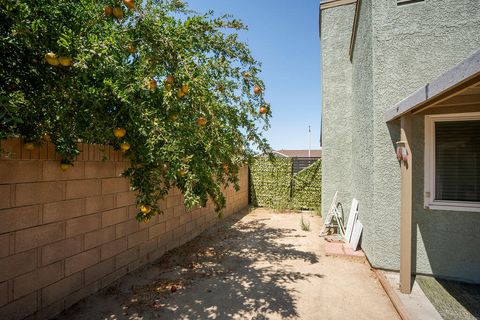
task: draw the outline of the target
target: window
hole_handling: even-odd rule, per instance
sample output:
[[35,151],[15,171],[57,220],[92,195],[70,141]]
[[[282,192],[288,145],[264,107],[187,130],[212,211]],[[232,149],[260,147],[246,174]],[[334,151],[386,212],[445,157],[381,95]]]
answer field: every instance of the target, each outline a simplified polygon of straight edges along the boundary
[[480,113],[470,113],[468,114],[433,115],[426,116],[425,123],[425,206],[431,209],[466,211],[480,211]]

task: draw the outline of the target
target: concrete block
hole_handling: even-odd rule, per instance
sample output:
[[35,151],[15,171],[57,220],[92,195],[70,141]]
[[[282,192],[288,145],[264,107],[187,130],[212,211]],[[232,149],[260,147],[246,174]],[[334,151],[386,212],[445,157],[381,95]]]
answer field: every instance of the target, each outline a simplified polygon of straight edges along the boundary
[[7,208],[11,207],[11,186],[9,185],[0,185],[0,209]]
[[41,180],[42,168],[42,163],[38,161],[0,161],[0,181],[4,184],[14,183],[31,182],[35,182]]
[[90,179],[88,180],[77,180],[67,181],[66,186],[66,198],[68,199],[81,198],[93,196],[100,194],[101,184],[99,179]]
[[87,250],[91,248],[101,246],[101,245],[109,242],[115,240],[115,226],[111,226],[109,227],[93,231],[85,234],[85,250]]
[[125,237],[108,243],[101,246],[101,260],[104,260],[112,257],[126,250],[127,250],[127,238]]
[[8,282],[2,282],[4,283],[0,283],[0,307],[4,305],[8,302]]
[[46,265],[50,264],[54,262],[76,254],[83,251],[83,241],[84,243],[83,234],[78,236],[74,237],[63,240],[44,246],[41,250],[41,255],[42,265]]
[[85,178],[87,179],[104,178],[111,177],[115,177],[116,168],[114,163],[109,162],[89,161],[85,162]]
[[60,261],[41,268],[39,268],[33,271],[18,277],[13,280],[13,287],[14,299],[17,299],[39,289],[47,286],[58,281],[64,277],[63,265],[63,261]]
[[86,198],[85,203],[85,210],[86,214],[98,213],[99,212],[112,209],[114,208],[114,195],[112,194],[108,194],[110,195],[96,196]]
[[46,287],[41,290],[42,294],[42,305],[46,306],[51,304],[59,300],[73,292],[74,292],[82,288],[83,284],[83,273],[76,273],[53,284],[47,287]]
[[15,232],[15,252],[19,252],[42,246],[51,243],[61,240],[65,238],[65,225],[62,221],[58,223],[49,224],[22,230]]
[[128,236],[128,248],[131,248],[140,244],[148,240],[148,230],[146,229],[135,233]]
[[68,220],[66,223],[66,237],[71,237],[80,234],[87,233],[94,230],[99,229],[101,225],[101,218],[100,214],[91,214],[93,215],[84,216],[77,218]]
[[44,204],[43,208],[42,221],[44,224],[54,222],[61,221],[72,218],[77,217],[82,215],[84,211],[83,208],[83,199],[76,199],[74,200],[69,200],[52,203]]
[[87,297],[92,294],[96,292],[100,289],[100,283],[98,282],[94,282],[87,285],[81,289],[65,297],[65,304],[64,308],[66,309],[70,307],[82,299]]
[[65,275],[67,276],[85,269],[99,262],[100,260],[100,248],[95,248],[90,250],[82,252],[69,258],[65,259]]
[[116,256],[115,257],[115,268],[118,269],[136,260],[138,257],[139,252],[138,247],[134,247]]
[[116,206],[117,208],[122,207],[133,205],[135,205],[136,201],[136,196],[134,192],[130,191],[125,191],[127,192],[120,192],[116,193]]
[[101,186],[102,194],[108,194],[113,193],[124,192],[129,190],[129,184],[128,180],[122,177],[117,177],[119,178],[112,178],[102,179],[101,182]]
[[122,277],[127,274],[128,270],[128,268],[126,267],[122,267],[122,268],[106,276],[102,279],[101,280],[100,279],[101,287],[105,287],[111,284]]
[[25,207],[0,210],[0,218],[2,222],[0,225],[0,234],[4,233],[18,230],[32,227],[40,224],[40,208],[39,204],[34,206],[29,206]]
[[149,239],[155,238],[162,234],[166,232],[166,224],[165,222],[161,222],[149,228]]
[[0,308],[0,319],[5,320],[19,320],[23,319],[37,310],[37,291],[30,294],[12,302]]
[[106,211],[102,213],[102,227],[105,227],[123,222],[129,219],[128,214],[128,208],[124,207],[120,208]]
[[31,271],[35,269],[37,265],[37,255],[36,250],[29,250],[31,251],[24,252],[17,254],[13,255],[0,259],[0,282],[12,279],[17,276]]
[[144,242],[139,246],[139,256],[142,257],[146,256],[149,253],[157,249],[158,247],[158,238],[156,237],[152,239]]
[[113,273],[115,270],[115,258],[111,258],[111,259],[106,260],[92,266],[86,269],[85,270],[85,284],[90,284],[97,281],[98,280],[109,274]]
[[15,206],[21,206],[52,202],[63,200],[64,188],[64,183],[60,182],[39,182],[37,183],[31,183],[17,184],[15,188]]
[[121,238],[136,232],[139,230],[139,223],[137,220],[131,219],[129,220],[118,224],[114,226],[116,231],[116,239]]

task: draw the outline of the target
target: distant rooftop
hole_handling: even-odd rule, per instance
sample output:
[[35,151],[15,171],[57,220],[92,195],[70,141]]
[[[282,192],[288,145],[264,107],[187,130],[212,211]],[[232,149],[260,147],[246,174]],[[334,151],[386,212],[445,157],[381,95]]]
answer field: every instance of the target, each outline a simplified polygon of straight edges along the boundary
[[[279,156],[286,157],[309,157],[309,151],[307,150],[291,150],[279,149],[281,150],[277,150],[273,151],[274,154]],[[321,157],[321,150],[317,149],[315,150],[310,150],[310,157],[314,157],[319,158]]]

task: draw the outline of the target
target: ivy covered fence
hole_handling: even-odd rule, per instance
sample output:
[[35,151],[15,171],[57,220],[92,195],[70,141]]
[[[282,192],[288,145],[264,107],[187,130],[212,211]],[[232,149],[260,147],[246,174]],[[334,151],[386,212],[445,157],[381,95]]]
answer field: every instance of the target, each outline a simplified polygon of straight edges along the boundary
[[252,162],[250,166],[250,179],[249,183],[250,191],[250,201],[254,206],[284,209],[296,209],[319,210],[321,205],[321,160],[318,160],[306,168],[294,174],[292,168],[292,158],[277,158],[257,157]]

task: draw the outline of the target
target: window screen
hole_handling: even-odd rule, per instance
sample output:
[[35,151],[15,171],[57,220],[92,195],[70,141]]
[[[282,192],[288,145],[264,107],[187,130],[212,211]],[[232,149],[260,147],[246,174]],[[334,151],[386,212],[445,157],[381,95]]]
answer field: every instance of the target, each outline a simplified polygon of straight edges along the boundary
[[435,122],[435,200],[466,201],[480,202],[480,120],[474,121],[455,121]]

